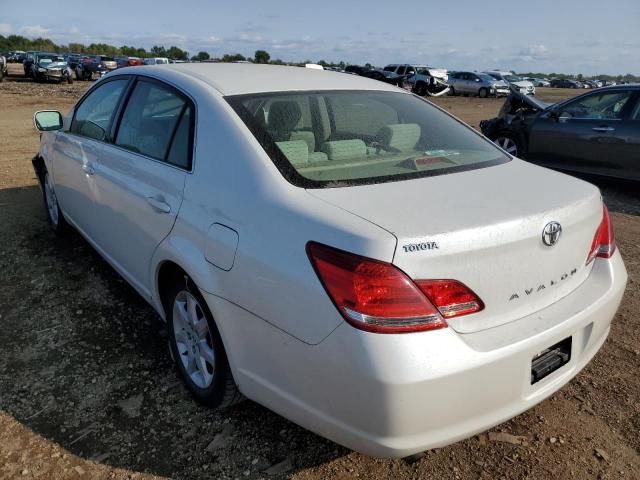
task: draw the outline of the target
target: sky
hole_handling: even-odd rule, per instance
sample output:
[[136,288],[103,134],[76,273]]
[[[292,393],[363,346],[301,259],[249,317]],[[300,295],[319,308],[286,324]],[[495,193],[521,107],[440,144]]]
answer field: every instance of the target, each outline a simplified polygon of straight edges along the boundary
[[225,0],[0,0],[0,35],[18,34],[30,37],[47,37],[62,45],[71,42],[142,46],[148,49],[153,45],[178,46],[193,55],[202,49],[215,57],[229,52],[252,56],[257,49],[267,50],[272,57],[288,61],[321,60],[382,66],[388,63],[418,63],[455,70],[505,69],[520,72],[552,72],[594,74],[640,74],[640,0],[533,0],[475,1],[389,0],[326,0],[311,2],[300,0]]

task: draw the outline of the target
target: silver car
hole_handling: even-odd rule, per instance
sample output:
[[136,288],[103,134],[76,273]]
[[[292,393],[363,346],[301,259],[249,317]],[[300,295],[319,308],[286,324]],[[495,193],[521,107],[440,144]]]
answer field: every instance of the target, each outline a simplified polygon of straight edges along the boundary
[[509,84],[502,80],[498,80],[485,73],[463,72],[454,72],[449,75],[450,95],[461,94],[470,94],[485,98],[489,96],[506,96],[510,94]]

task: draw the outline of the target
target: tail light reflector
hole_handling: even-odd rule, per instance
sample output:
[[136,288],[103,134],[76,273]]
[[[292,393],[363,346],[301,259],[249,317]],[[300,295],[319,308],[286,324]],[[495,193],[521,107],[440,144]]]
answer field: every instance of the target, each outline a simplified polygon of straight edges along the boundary
[[483,308],[482,302],[465,285],[453,280],[435,280],[414,282],[403,272],[392,264],[367,258],[310,241],[307,245],[307,253],[323,286],[343,317],[356,328],[377,333],[400,333],[439,329],[447,326],[445,319],[478,311]]
[[614,254],[616,247],[613,227],[607,207],[603,203],[603,213],[602,220],[595,234],[586,262],[587,265],[597,257],[605,258],[609,258]]

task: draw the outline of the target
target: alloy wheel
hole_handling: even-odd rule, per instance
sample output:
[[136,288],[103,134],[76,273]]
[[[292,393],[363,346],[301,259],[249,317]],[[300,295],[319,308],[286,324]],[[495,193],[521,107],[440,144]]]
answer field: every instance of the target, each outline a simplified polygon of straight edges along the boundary
[[186,374],[199,389],[207,389],[213,384],[216,366],[214,345],[208,322],[203,310],[198,301],[190,292],[183,290],[176,295],[173,306],[173,326],[178,358]]
[[512,138],[506,137],[499,137],[493,142],[495,143],[504,150],[511,155],[516,156],[518,155],[518,150],[516,142]]

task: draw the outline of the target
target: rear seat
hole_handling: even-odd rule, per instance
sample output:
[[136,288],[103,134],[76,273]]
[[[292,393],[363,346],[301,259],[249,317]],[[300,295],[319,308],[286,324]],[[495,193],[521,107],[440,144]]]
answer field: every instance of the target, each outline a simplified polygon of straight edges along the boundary
[[275,142],[276,144],[288,160],[295,166],[303,166],[310,163],[325,161],[327,160],[327,154],[320,152],[313,152],[309,153],[308,144],[303,140],[294,140],[290,141]]
[[354,139],[352,140],[346,140],[325,142],[322,146],[322,150],[327,156],[329,160],[336,161],[353,159],[358,158],[363,158],[367,156],[367,148],[364,142],[358,139]]

